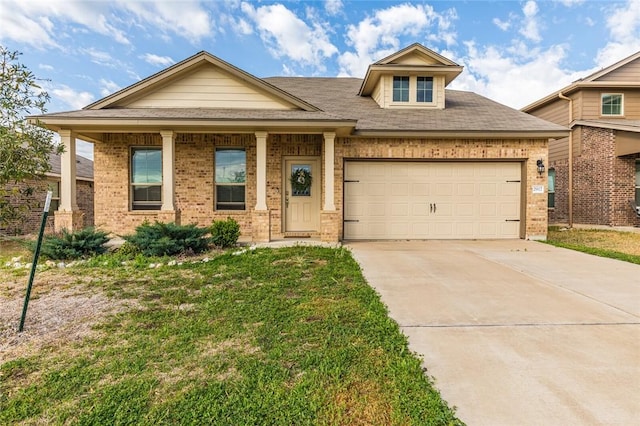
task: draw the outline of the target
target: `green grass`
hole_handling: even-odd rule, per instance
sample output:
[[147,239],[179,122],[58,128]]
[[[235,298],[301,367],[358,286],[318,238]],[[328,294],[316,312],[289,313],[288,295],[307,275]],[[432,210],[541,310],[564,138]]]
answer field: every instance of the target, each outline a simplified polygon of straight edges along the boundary
[[347,250],[312,247],[295,247],[279,249],[259,249],[239,255],[220,254],[209,262],[151,269],[142,258],[124,265],[107,255],[81,266],[55,272],[91,291],[102,291],[111,297],[136,301],[133,309],[108,317],[95,327],[95,332],[78,342],[46,346],[31,356],[9,360],[0,367],[0,424],[24,423],[81,424],[105,424],[334,425],[461,425],[425,376],[419,359],[408,350],[407,342],[373,290],[364,281],[360,269]]
[[577,229],[563,230],[557,227],[550,227],[546,243],[556,246],[570,249],[602,257],[615,259],[636,264],[640,264],[640,233],[622,232],[610,230]]

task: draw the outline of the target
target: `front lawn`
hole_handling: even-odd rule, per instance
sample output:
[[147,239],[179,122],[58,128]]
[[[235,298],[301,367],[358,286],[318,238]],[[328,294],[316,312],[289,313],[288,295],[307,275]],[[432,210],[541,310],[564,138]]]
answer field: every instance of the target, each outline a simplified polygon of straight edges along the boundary
[[608,257],[633,263],[640,264],[640,233],[632,232],[624,232],[612,230],[588,229],[581,229],[577,228],[567,229],[553,226],[549,228],[547,239],[547,243],[557,246],[584,252],[604,257]]
[[[21,311],[15,312],[15,323],[0,327],[0,424],[24,423],[35,424],[160,424],[281,425],[461,425],[425,376],[419,360],[407,349],[407,342],[373,290],[365,283],[358,266],[347,250],[316,247],[293,247],[289,248],[248,250],[240,254],[212,254],[208,260],[178,259],[177,264],[150,267],[151,260],[139,257],[124,264],[112,254],[66,269],[51,268],[37,273],[34,288],[33,312],[29,312],[23,338],[15,336],[14,329]],[[0,304],[19,307],[29,271],[17,271],[2,261]],[[74,320],[53,322],[59,330],[38,330],[36,321],[68,311]]]

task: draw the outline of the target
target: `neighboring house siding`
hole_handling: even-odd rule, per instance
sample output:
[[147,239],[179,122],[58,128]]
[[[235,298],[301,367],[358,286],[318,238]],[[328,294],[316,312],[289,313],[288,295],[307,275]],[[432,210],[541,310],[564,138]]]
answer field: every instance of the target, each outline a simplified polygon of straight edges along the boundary
[[[574,183],[573,201],[574,199],[573,218],[574,223],[613,226],[631,226],[640,224],[631,207],[630,200],[634,199],[635,166],[636,158],[640,158],[640,154],[619,157],[615,156],[616,136],[617,132],[613,130],[579,126],[582,144],[581,154],[574,157],[573,177]],[[556,171],[555,208],[549,211],[549,223],[568,223],[568,160],[562,160],[550,161],[549,167],[553,167]]]
[[583,90],[583,108],[581,114],[576,119],[586,120],[587,119],[602,119],[608,117],[601,114],[601,95],[604,93],[618,93],[623,94],[624,100],[624,118],[629,119],[640,119],[640,89],[618,89],[614,88],[608,89],[595,89]]
[[640,60],[636,59],[622,67],[611,71],[599,78],[595,81],[603,81],[628,82],[637,82],[640,74]]
[[[27,205],[31,207],[22,218],[21,220],[14,221],[8,226],[0,227],[0,235],[24,235],[37,233],[39,231],[42,219],[42,212],[49,183],[59,181],[59,178],[50,178],[35,181],[31,180],[14,185],[23,193],[28,188],[33,188],[32,194],[28,196],[11,197],[12,204]],[[76,181],[77,201],[79,209],[84,213],[83,220],[85,226],[93,226],[94,215],[93,196],[93,182],[81,180]],[[55,212],[51,211],[49,214],[46,227],[45,232],[49,233],[54,232],[54,218]]]

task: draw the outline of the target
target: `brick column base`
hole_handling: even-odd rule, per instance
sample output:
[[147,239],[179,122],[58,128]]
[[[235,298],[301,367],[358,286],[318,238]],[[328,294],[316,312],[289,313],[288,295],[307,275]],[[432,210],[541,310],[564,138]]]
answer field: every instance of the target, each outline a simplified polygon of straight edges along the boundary
[[266,242],[270,241],[270,211],[266,210],[252,210],[252,222],[251,226],[252,230],[252,242]]
[[54,226],[55,232],[61,232],[64,230],[71,232],[77,231],[82,229],[84,225],[83,219],[84,215],[84,212],[80,210],[76,210],[72,211],[54,211]]
[[157,218],[158,222],[166,223],[170,223],[172,222],[176,224],[176,225],[180,225],[180,211],[178,210],[159,210]]
[[339,242],[341,235],[341,222],[340,213],[337,211],[321,211],[321,241],[326,242]]

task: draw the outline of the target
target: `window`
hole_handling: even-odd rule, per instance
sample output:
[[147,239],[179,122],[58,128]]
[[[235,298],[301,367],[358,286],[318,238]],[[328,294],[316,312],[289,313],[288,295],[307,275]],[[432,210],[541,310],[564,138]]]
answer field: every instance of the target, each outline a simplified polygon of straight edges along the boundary
[[417,102],[433,102],[433,77],[417,77],[417,87],[416,98]]
[[637,161],[635,167],[636,168],[635,173],[635,200],[637,208],[640,208],[640,161]]
[[58,210],[60,203],[60,181],[50,181],[48,184],[48,191],[52,191],[52,197],[51,199],[49,212],[50,214]]
[[601,113],[603,115],[615,116],[619,116],[623,115],[623,94],[602,94]]
[[555,206],[555,188],[556,172],[554,168],[550,168],[548,172],[548,208],[554,208]]
[[393,102],[409,102],[409,76],[393,76]]
[[133,148],[131,156],[131,186],[132,210],[160,210],[162,203],[162,152],[160,148]]
[[244,148],[221,148],[216,150],[215,155],[215,175],[216,197],[216,210],[246,210],[245,197],[246,171],[246,154]]

